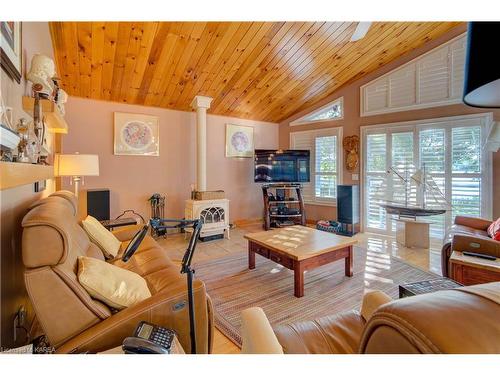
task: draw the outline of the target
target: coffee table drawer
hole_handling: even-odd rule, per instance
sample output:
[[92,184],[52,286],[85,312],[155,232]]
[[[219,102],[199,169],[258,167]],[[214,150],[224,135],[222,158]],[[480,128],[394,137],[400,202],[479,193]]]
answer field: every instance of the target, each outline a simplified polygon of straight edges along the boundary
[[251,243],[250,248],[250,250],[264,257],[269,258],[269,250],[257,244],[253,243]]
[[270,252],[269,259],[276,263],[280,264],[289,269],[293,269],[293,260],[280,254],[275,254],[277,253]]

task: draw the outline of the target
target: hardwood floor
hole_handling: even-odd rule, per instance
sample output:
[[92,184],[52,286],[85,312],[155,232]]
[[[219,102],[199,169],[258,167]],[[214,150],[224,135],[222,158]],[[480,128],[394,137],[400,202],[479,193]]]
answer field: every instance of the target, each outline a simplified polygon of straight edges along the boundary
[[[369,250],[375,250],[401,259],[419,268],[433,272],[437,274],[441,274],[440,252],[442,244],[440,240],[431,239],[430,249],[407,248],[397,243],[395,237],[381,235],[370,233],[359,233],[354,238],[358,240],[358,246],[363,247]],[[196,250],[193,262],[196,269],[196,262],[212,259],[225,256],[235,252],[244,251],[247,249],[247,242],[243,237],[245,233],[262,231],[262,227],[260,223],[258,224],[250,224],[238,227],[231,230],[231,238],[204,243],[200,242]],[[165,248],[172,260],[177,261],[181,260],[187,245],[187,241],[182,234],[169,235],[166,239],[159,239],[159,243]],[[216,329],[214,337],[214,343],[213,354],[236,354],[240,352],[239,348]]]

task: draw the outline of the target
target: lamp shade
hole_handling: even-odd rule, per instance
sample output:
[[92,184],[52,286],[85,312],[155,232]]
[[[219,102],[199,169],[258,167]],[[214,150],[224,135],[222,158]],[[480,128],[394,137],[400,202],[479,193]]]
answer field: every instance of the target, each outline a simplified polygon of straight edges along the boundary
[[55,163],[55,172],[56,176],[99,176],[99,164],[98,155],[86,154],[56,154]]
[[475,107],[488,108],[500,108],[500,67],[498,57],[498,40],[500,33],[500,22],[470,22],[468,28],[468,38],[466,56],[464,87],[464,95],[463,100],[465,104]]

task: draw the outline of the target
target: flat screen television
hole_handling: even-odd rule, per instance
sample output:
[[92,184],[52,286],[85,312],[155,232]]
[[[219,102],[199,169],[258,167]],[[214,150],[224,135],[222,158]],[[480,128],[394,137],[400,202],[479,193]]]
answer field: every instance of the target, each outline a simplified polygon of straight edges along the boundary
[[310,181],[310,150],[269,150],[257,149],[255,152],[255,166],[254,181],[268,183],[298,183]]

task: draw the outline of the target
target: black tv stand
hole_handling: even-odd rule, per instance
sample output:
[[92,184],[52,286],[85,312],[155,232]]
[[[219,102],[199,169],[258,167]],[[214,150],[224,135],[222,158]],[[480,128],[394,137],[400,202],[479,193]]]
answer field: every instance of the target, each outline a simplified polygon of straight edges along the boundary
[[301,184],[297,183],[277,183],[275,184],[266,184],[262,185],[264,204],[264,221],[263,226],[265,230],[298,224],[302,225],[306,225],[305,210],[304,204],[301,192]]

